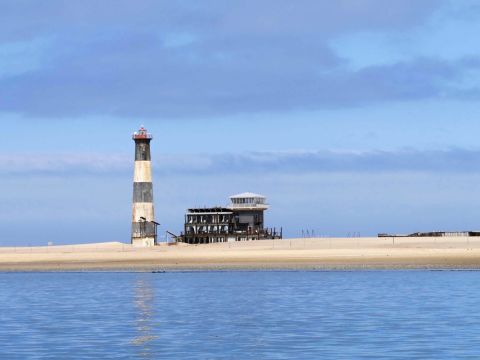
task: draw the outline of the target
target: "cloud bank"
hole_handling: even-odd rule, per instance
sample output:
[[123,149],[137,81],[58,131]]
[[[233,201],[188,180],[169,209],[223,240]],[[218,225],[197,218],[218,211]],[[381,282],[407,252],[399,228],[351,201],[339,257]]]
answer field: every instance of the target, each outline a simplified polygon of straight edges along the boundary
[[[157,156],[153,164],[155,174],[162,176],[175,175],[267,174],[295,174],[341,172],[366,173],[395,172],[480,173],[480,150],[458,149],[422,151],[418,150],[384,151],[360,151],[270,152],[256,152],[240,154],[227,153],[219,154],[193,154]],[[126,175],[132,172],[132,160],[130,156],[97,154],[58,154],[24,155],[2,154],[0,158],[0,174],[14,176],[32,175],[43,176],[53,175],[58,176],[80,175],[107,176]]]
[[446,2],[433,0],[388,2],[375,0],[321,2],[311,0],[297,1],[207,1],[197,4],[180,1],[94,1],[66,2],[54,0],[40,3],[25,1],[0,1],[0,51],[10,54],[6,61],[10,66],[0,76],[0,111],[18,113],[33,117],[70,117],[94,115],[125,117],[135,116],[157,118],[217,116],[245,113],[309,110],[358,106],[393,101],[407,101],[438,98],[477,98],[478,90],[475,84],[464,87],[465,80],[474,71],[478,70],[479,59],[468,57],[449,61],[428,57],[415,57],[392,64],[378,64],[355,70],[349,69],[347,60],[339,56],[330,45],[331,41],[344,34],[360,32],[396,32],[414,28],[422,24]]

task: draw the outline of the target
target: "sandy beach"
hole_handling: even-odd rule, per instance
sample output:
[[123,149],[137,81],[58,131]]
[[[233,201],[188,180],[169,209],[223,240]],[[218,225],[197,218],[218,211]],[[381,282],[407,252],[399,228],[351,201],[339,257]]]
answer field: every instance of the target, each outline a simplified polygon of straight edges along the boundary
[[445,268],[464,269],[480,269],[480,238],[456,237],[438,238],[327,238],[293,239],[224,243],[204,245],[162,245],[152,248],[135,248],[128,244],[116,243],[108,243],[39,247],[0,247],[0,271],[37,271],[128,270],[148,271],[153,270],[252,269],[441,269]]

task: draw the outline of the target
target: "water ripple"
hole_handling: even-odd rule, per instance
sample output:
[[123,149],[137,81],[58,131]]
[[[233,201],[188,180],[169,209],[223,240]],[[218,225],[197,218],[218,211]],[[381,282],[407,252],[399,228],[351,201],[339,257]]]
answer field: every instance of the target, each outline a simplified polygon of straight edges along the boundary
[[0,359],[312,359],[426,359],[478,359],[480,352],[480,314],[477,309],[480,293],[477,285],[480,272],[378,271],[353,272],[198,272],[153,274],[147,273],[0,273]]

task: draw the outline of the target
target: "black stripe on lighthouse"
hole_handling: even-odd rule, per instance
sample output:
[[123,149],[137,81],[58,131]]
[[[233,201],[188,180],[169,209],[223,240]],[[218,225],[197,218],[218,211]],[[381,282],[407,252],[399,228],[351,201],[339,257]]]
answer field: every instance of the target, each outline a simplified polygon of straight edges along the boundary
[[152,182],[135,182],[134,184],[133,197],[133,202],[136,203],[152,203],[153,201],[153,187]]
[[135,140],[136,145],[135,148],[135,161],[151,161],[150,140],[151,139],[144,139],[138,140],[139,139]]

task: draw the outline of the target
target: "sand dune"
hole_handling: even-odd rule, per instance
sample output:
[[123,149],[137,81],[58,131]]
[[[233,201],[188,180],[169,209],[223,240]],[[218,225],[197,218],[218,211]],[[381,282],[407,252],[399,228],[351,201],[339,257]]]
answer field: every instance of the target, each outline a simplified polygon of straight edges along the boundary
[[190,245],[180,244],[171,246],[163,245],[152,248],[135,248],[130,245],[119,243],[108,243],[39,247],[18,247],[0,248],[0,270],[6,271],[53,270],[149,270],[176,269],[386,269],[415,268],[457,268],[461,269],[480,268],[480,238],[445,237],[443,238],[321,238],[272,240],[202,245]]

